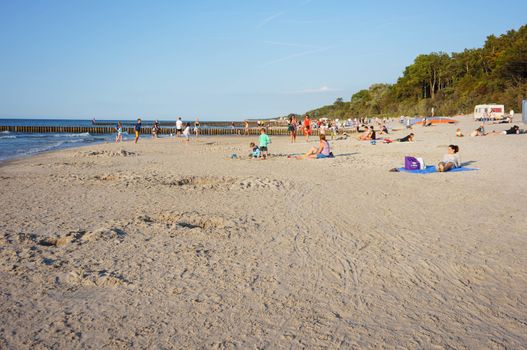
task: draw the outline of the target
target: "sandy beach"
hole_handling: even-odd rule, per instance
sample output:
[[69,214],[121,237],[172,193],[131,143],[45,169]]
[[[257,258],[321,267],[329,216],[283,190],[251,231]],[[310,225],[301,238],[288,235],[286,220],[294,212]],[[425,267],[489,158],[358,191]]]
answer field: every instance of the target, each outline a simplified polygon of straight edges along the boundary
[[[466,116],[457,125],[415,126],[416,143],[369,144],[352,138],[330,141],[335,159],[301,160],[286,157],[302,153],[317,144],[314,136],[308,145],[300,135],[295,145],[286,137],[273,137],[268,160],[248,160],[249,143],[257,137],[204,137],[186,144],[175,138],[99,145],[48,153],[0,165],[0,349],[145,349],[194,349],[361,348],[514,349],[527,348],[527,154],[527,135],[496,136],[455,138],[455,131],[459,126],[467,136],[478,124]],[[451,143],[459,144],[462,161],[478,171],[421,175],[388,172],[390,168],[402,166],[404,155],[423,157],[431,166],[441,160]],[[487,131],[509,129],[508,125],[488,125]],[[408,132],[400,129],[393,137],[404,137]],[[234,153],[242,159],[230,159]],[[391,126],[402,129],[395,121]]]

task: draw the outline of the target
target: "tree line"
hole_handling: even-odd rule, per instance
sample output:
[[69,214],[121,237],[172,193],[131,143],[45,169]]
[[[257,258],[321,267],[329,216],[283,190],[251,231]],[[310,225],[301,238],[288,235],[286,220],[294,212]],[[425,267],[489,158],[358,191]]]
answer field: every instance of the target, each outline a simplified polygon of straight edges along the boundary
[[489,103],[504,104],[507,109],[521,110],[521,100],[527,98],[527,24],[516,30],[511,30],[498,37],[492,35],[488,36],[482,48],[470,49],[457,53],[434,52],[417,56],[412,64],[405,68],[403,74],[395,84],[375,84],[354,94],[348,102],[339,97],[333,104],[306,112],[317,117],[327,117],[345,119],[352,117],[393,117],[403,115],[430,115],[433,107],[436,115],[451,115],[472,113],[475,105]]

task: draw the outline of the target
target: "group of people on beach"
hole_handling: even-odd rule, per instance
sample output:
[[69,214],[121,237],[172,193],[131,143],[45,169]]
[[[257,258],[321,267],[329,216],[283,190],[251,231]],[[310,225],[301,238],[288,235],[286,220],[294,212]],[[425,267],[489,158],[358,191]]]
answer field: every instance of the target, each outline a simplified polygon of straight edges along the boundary
[[331,132],[332,137],[336,137],[338,133],[339,126],[336,120],[332,121],[326,118],[322,118],[315,121],[312,120],[308,114],[306,114],[303,120],[299,121],[295,115],[289,116],[287,124],[287,130],[289,134],[292,144],[296,142],[297,135],[299,131],[303,133],[306,142],[309,142],[309,138],[312,134],[314,129],[318,129],[320,135],[326,135],[328,131],[332,131]]
[[[309,137],[312,133],[314,129],[318,128],[319,134],[319,142],[318,146],[313,147],[304,154],[294,157],[297,159],[321,159],[334,157],[329,143],[326,137],[327,130],[331,129],[336,136],[338,127],[335,121],[324,120],[314,121],[306,114],[301,122],[293,115],[289,117],[287,127],[292,143],[296,143],[297,133],[300,129],[305,137],[305,141],[309,143]],[[269,155],[269,144],[271,144],[271,140],[267,132],[267,128],[261,126],[258,144],[252,141],[249,146],[251,150],[250,157],[256,159],[267,159]],[[437,171],[444,172],[461,166],[459,154],[459,146],[452,144],[448,146],[448,150],[442,161],[436,167]],[[366,125],[362,124],[363,130],[358,126],[358,131],[363,133],[357,137],[359,141],[370,141],[375,142],[377,135],[387,135],[390,133],[385,123],[378,120],[379,131],[375,130],[374,125]],[[484,130],[486,125],[482,124],[470,134],[473,136],[502,135],[520,134],[525,132],[515,125],[505,131],[488,133]],[[175,132],[177,137],[182,136],[189,142],[191,131],[191,123],[183,123],[180,116],[176,122]],[[141,133],[142,125],[140,117],[134,126],[135,136],[134,143],[138,142]],[[119,121],[116,127],[117,134],[115,142],[117,143],[122,141],[123,126]],[[413,142],[416,135],[412,132],[404,137],[394,140],[400,142]],[[152,127],[152,136],[156,139],[160,129],[159,122],[156,120]],[[199,135],[200,124],[197,117],[194,126],[194,134]],[[244,121],[245,135],[249,135],[249,123]],[[460,128],[456,129],[456,137],[462,137],[464,136]],[[383,142],[389,143],[394,142],[387,138],[382,138]]]
[[[176,121],[175,136],[178,137],[183,136],[186,142],[190,141],[191,129],[191,124],[188,122],[184,124],[180,116]],[[142,119],[138,118],[134,126],[134,130],[135,136],[134,143],[137,143],[140,137],[142,128]],[[123,127],[122,122],[119,121],[115,127],[117,135],[116,136],[115,143],[123,142]],[[161,128],[158,120],[155,120],[151,128],[152,138],[158,138]],[[200,133],[200,123],[197,117],[194,126],[194,133],[197,138]]]
[[[330,158],[334,157],[333,153],[331,152],[330,145],[326,138],[325,134],[319,134],[319,143],[318,147],[312,147],[308,152],[303,155],[296,156],[295,159],[301,159],[310,158],[315,159]],[[268,147],[271,142],[271,140],[267,134],[265,128],[261,128],[258,143],[260,144],[256,145],[253,141],[249,144],[251,151],[249,157],[255,159],[261,158],[262,159],[267,159],[269,152]]]
[[[470,136],[472,137],[485,136],[508,135],[520,134],[524,132],[524,131],[520,129],[518,125],[515,125],[506,130],[504,130],[500,132],[493,131],[489,133],[485,131],[485,126],[486,125],[482,124],[477,128],[471,132]],[[463,137],[463,134],[462,134],[460,129],[458,129],[456,133],[457,138],[458,137]]]

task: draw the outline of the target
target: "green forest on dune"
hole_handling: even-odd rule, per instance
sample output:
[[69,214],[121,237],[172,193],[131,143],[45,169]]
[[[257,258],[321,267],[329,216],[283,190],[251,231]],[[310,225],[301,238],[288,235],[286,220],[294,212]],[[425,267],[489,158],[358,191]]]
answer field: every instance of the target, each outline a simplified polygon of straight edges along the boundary
[[475,105],[489,103],[504,104],[506,109],[521,110],[521,100],[527,98],[527,24],[516,30],[511,30],[498,37],[492,35],[488,36],[482,48],[466,49],[462,52],[449,54],[442,52],[418,55],[412,64],[405,68],[403,74],[395,84],[375,84],[354,94],[349,102],[339,97],[333,104],[306,112],[315,117],[345,118],[356,117],[393,117],[403,115],[430,115],[431,109],[435,109],[435,115],[451,115],[472,113]]

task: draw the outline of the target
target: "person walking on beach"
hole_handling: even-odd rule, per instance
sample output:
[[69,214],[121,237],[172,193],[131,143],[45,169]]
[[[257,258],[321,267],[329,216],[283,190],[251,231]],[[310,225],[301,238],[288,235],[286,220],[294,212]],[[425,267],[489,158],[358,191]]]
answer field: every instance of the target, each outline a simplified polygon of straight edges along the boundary
[[266,133],[266,129],[261,127],[260,132],[259,143],[259,147],[261,154],[264,160],[268,155],[268,146],[271,142],[271,141],[269,137]]
[[179,118],[178,116],[178,120],[176,122],[176,135],[178,138],[180,134],[181,136],[183,129],[183,123],[180,116]]
[[199,137],[200,127],[200,123],[198,118],[196,118],[196,120],[194,124],[194,131],[197,139],[198,135]]
[[244,135],[247,136],[249,135],[249,124],[247,120],[245,120],[244,123]]
[[140,133],[142,125],[141,122],[142,124],[141,118],[138,118],[134,128],[135,132],[135,139],[134,143],[138,143],[137,142],[139,138]]
[[291,143],[295,143],[296,142],[297,130],[297,123],[296,116],[292,116],[289,118],[288,125],[288,130],[290,134],[291,139]]
[[122,123],[119,121],[116,128],[117,132],[117,134],[115,142],[117,143],[122,142]]
[[190,124],[189,121],[186,125],[186,126],[182,133],[184,137],[186,142],[189,142],[190,138]]
[[156,120],[155,119],[152,129],[152,136],[153,138],[157,138],[159,130],[160,130],[159,122]]
[[310,121],[309,115],[306,114],[303,123],[303,130],[305,137],[306,142],[309,142],[309,136],[311,132],[311,119]]

